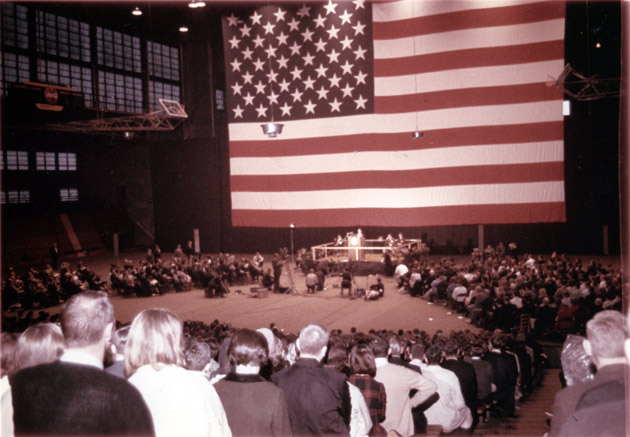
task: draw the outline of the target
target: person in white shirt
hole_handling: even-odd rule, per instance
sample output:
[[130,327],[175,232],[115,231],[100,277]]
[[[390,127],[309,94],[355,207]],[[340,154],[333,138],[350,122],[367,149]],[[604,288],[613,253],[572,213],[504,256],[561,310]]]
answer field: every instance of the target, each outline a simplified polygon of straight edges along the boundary
[[467,429],[471,427],[473,423],[472,415],[464,400],[458,378],[452,371],[442,368],[439,364],[443,356],[442,350],[437,346],[431,346],[425,352],[425,358],[428,365],[423,371],[424,376],[436,384],[439,397],[438,401],[425,411],[428,425],[441,425],[444,433],[450,433],[458,428]]
[[182,321],[168,309],[156,308],[143,311],[136,316],[131,326],[125,350],[125,371],[130,383],[140,391],[152,415],[156,436],[188,435],[201,436],[232,436],[223,406],[217,392],[207,379],[200,373],[183,368],[184,362],[183,348],[184,344]]

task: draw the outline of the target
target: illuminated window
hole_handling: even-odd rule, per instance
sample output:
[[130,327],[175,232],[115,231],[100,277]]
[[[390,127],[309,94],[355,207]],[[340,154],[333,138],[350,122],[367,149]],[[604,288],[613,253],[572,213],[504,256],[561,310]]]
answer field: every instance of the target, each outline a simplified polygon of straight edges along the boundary
[[28,21],[27,17],[28,11],[27,7],[7,2],[2,2],[2,44],[12,47],[23,49],[28,49]]
[[86,23],[42,11],[37,11],[36,18],[36,32],[38,47],[46,53],[52,55],[84,62],[90,62],[91,58],[90,47],[90,38],[89,25]]
[[12,83],[16,83],[25,82],[30,80],[30,69],[28,57],[7,52],[2,52],[2,67],[0,71],[2,72],[3,95],[7,95],[9,89]]
[[100,27],[96,27],[97,47],[97,56],[98,64],[100,65],[131,72],[141,73],[141,43],[139,38]]
[[36,152],[36,169],[46,171],[52,171],[56,170],[55,152]]
[[78,201],[78,189],[74,188],[64,188],[60,189],[60,200],[63,202],[69,202]]
[[30,190],[9,190],[6,195],[4,191],[2,193],[2,203],[17,204],[25,204],[30,203]]
[[99,79],[100,101],[103,107],[106,109],[136,113],[142,112],[142,79],[115,73],[99,71]]
[[77,171],[77,162],[75,153],[58,153],[58,169],[61,171]]
[[28,153],[25,151],[6,151],[6,168],[9,170],[29,170],[28,157]]
[[90,68],[67,64],[54,61],[38,60],[38,68],[40,79],[45,82],[69,87],[83,93],[86,106],[92,106],[92,77]]

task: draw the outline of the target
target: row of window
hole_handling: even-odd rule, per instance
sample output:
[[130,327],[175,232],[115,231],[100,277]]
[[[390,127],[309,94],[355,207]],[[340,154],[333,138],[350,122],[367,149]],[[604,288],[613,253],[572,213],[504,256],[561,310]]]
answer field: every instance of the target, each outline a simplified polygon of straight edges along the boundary
[[[148,41],[145,46],[150,77],[150,81],[143,83],[141,71],[143,43],[140,38],[98,26],[94,27],[94,41],[91,37],[91,29],[88,23],[46,12],[36,10],[34,27],[37,59],[32,60],[38,70],[32,73],[29,58],[29,31],[28,6],[2,2],[2,67],[0,73],[3,95],[7,94],[12,83],[29,81],[35,76],[37,81],[70,87],[83,93],[86,106],[91,108],[97,104],[103,109],[139,113],[143,111],[143,86],[148,87],[150,109],[157,109],[159,98],[180,101],[180,51],[175,47]],[[98,77],[92,77],[92,71],[96,67]],[[95,47],[96,59],[92,57],[92,47]]]
[[[1,204],[28,204],[31,202],[30,195],[30,190],[1,190]],[[62,202],[74,202],[79,200],[78,193],[78,189],[74,188],[61,188],[59,191],[59,200]]]
[[[77,160],[76,153],[68,152],[35,152],[35,166],[36,170],[51,171],[59,170],[60,171],[77,171]],[[29,170],[29,156],[27,151],[18,151],[8,150],[4,152],[4,159],[0,163],[0,169],[15,170]]]

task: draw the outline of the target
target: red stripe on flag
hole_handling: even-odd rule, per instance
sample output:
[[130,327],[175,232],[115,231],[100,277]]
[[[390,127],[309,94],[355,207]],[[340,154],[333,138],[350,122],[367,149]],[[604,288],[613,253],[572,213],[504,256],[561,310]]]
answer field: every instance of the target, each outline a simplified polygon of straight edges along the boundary
[[400,58],[374,59],[374,73],[376,77],[382,77],[397,76],[465,68],[529,63],[560,59],[564,59],[564,40],[507,46],[459,50]]
[[566,220],[564,201],[549,203],[457,206],[447,207],[430,207],[406,209],[346,209],[324,210],[232,210],[232,222],[234,226],[277,227],[288,227],[292,223],[299,228],[343,227],[364,226],[389,227],[458,225],[475,223],[498,224],[547,222],[561,222]]
[[563,92],[555,88],[548,87],[543,83],[534,83],[530,84],[488,87],[470,88],[423,93],[415,95],[383,96],[375,98],[375,113],[398,113],[459,107],[494,105],[556,100],[562,98]]
[[375,40],[386,39],[394,39],[468,29],[523,24],[553,19],[564,18],[565,10],[565,2],[557,1],[534,3],[512,6],[452,12],[387,22],[373,22],[373,36]]
[[410,132],[379,134],[368,134],[328,137],[308,138],[284,140],[280,138],[271,141],[267,140],[255,141],[231,141],[230,146],[230,157],[234,158],[245,157],[270,157],[341,153],[350,153],[357,150],[366,151],[383,151],[418,150],[431,148],[530,142],[555,141],[563,140],[564,132],[563,121],[511,125],[481,126],[425,131],[421,140],[414,139]]
[[429,169],[386,171],[369,171],[292,175],[265,175],[231,176],[232,192],[271,192],[381,188],[384,189],[463,185],[561,181],[564,177],[564,162],[547,162],[545,163],[456,167]]

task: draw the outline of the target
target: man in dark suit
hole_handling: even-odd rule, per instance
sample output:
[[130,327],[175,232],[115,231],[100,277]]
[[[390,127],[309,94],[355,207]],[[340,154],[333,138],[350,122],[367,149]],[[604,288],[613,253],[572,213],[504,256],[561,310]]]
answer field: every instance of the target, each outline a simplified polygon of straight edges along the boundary
[[57,362],[23,369],[16,374],[11,384],[14,412],[15,435],[154,435],[154,429],[151,415],[140,393],[124,379],[109,374],[103,371],[104,354],[111,341],[114,323],[113,307],[104,292],[88,291],[73,296],[67,301],[61,314],[61,325],[68,348]]
[[56,241],[51,248],[49,252],[50,252],[52,268],[56,270],[58,266],[59,255],[59,251]]
[[478,422],[478,418],[476,406],[477,392],[477,380],[475,370],[472,364],[459,359],[460,352],[458,343],[452,339],[448,339],[443,346],[444,359],[440,364],[441,367],[451,371],[456,375],[459,381],[462,394],[466,405],[471,411],[473,418],[473,429]]
[[504,334],[495,334],[490,341],[490,351],[484,356],[484,360],[488,361],[492,365],[493,383],[497,386],[493,396],[493,400],[497,401],[497,409],[496,414],[502,417],[514,417],[515,407],[515,391],[518,375],[518,369],[515,356],[502,351],[504,344]]
[[552,410],[553,415],[549,433],[549,437],[564,436],[609,436],[626,435],[625,413],[626,409],[625,384],[625,375],[629,369],[623,347],[626,340],[626,320],[619,311],[606,310],[597,314],[587,323],[586,330],[587,338],[584,342],[584,349],[592,358],[593,362],[597,368],[597,372],[592,380],[583,381],[567,387],[557,393]]
[[272,381],[284,391],[288,406],[290,419],[294,435],[349,435],[349,427],[351,406],[348,385],[344,374],[322,366],[321,361],[325,355],[329,337],[325,328],[316,324],[308,324],[300,333],[297,343],[300,353],[300,357],[294,365],[277,373],[272,376]]

